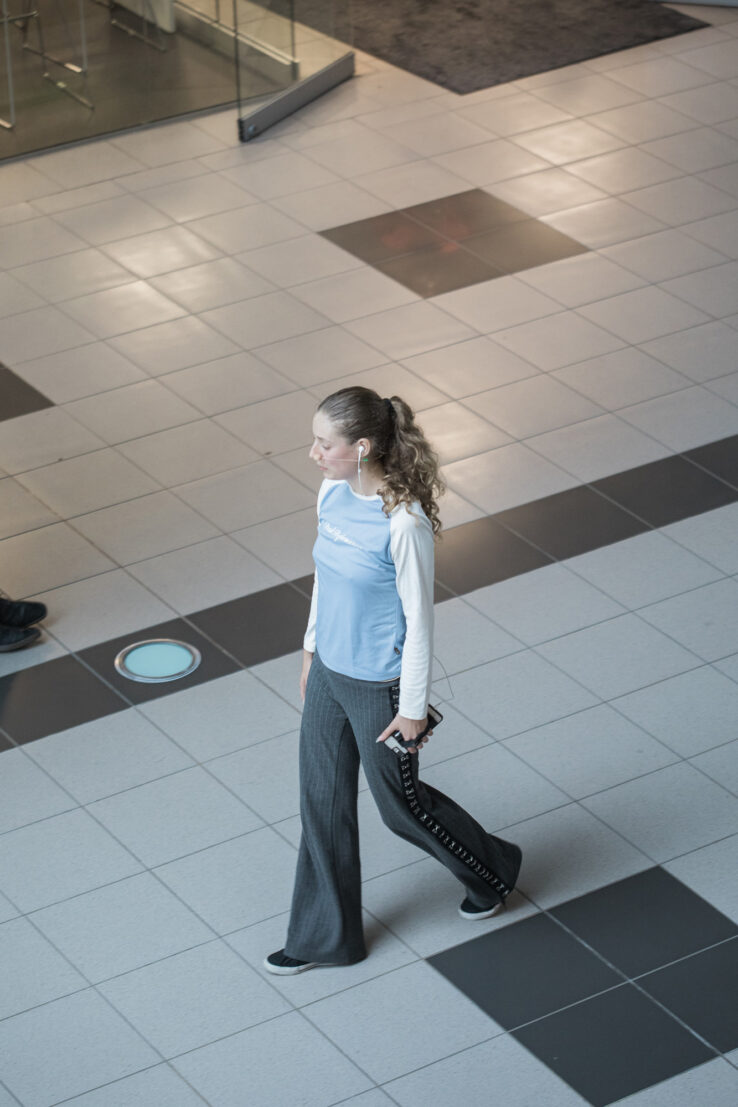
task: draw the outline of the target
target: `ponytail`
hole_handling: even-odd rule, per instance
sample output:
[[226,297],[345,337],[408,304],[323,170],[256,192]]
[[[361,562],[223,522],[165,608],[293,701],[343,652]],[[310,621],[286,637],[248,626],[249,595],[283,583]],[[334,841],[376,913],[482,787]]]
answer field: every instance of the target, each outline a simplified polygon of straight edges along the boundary
[[337,427],[345,439],[351,443],[362,437],[370,438],[374,455],[385,469],[385,480],[380,492],[387,515],[402,503],[409,512],[411,503],[418,502],[431,524],[434,535],[438,535],[441,525],[437,501],[446,488],[439,474],[439,460],[414,418],[414,413],[406,402],[397,396],[383,399],[373,390],[358,385],[340,390],[324,399],[318,407]]

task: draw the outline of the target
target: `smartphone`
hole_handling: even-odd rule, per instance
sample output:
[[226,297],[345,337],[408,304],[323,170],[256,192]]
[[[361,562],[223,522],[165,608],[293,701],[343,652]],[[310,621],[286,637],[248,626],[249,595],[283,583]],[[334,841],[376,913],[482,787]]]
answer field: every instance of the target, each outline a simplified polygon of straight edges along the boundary
[[418,741],[422,739],[429,731],[434,730],[437,725],[442,721],[443,716],[433,705],[428,705],[427,716],[427,724],[424,730],[411,742],[405,742],[400,731],[396,731],[387,738],[384,744],[396,754],[401,755],[407,752],[408,748],[414,745]]

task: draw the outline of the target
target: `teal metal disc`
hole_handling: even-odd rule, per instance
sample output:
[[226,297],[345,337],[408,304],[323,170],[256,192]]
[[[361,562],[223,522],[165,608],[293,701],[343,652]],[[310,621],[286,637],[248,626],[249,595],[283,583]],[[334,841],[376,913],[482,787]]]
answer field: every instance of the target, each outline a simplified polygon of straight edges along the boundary
[[178,679],[188,675],[200,664],[201,656],[198,650],[188,644],[168,639],[155,639],[131,644],[119,653],[115,660],[115,667],[120,674],[134,680],[145,682],[164,682]]

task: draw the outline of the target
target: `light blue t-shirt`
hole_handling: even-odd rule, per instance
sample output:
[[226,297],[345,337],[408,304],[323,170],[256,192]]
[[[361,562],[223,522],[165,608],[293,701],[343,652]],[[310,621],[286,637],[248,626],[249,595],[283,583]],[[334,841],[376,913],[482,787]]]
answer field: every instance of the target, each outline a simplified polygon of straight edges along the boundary
[[426,712],[432,649],[433,582],[433,536],[431,524],[417,503],[409,513],[403,504],[386,516],[380,496],[359,496],[346,481],[323,481],[318,500],[318,532],[313,551],[316,573],[311,614],[304,648],[317,651],[327,668],[361,680],[382,681],[400,678],[400,713],[410,718],[423,718]]

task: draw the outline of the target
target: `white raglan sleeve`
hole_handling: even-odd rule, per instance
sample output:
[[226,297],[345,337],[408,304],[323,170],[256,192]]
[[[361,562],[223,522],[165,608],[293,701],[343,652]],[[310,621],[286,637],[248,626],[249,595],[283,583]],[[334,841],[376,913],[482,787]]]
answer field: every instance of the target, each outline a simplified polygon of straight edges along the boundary
[[[311,599],[311,603],[308,621],[303,641],[303,647],[306,651],[314,653],[316,648],[316,631],[317,615],[318,593],[318,577],[316,571],[314,575],[314,581]],[[317,504],[317,514],[319,520],[320,509],[324,495],[330,486],[336,482],[324,480],[322,483],[318,493]]]
[[407,626],[401,666],[399,713],[406,718],[421,719],[426,718],[431,679],[433,637],[434,553],[434,538],[430,521],[418,510],[418,514],[408,513],[404,505],[400,505],[391,515],[390,552],[396,568],[398,590]]

